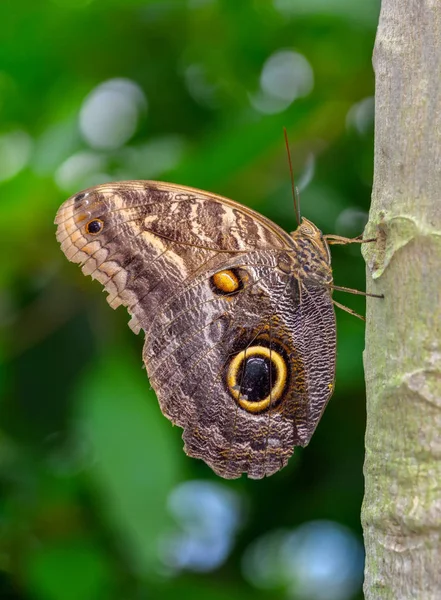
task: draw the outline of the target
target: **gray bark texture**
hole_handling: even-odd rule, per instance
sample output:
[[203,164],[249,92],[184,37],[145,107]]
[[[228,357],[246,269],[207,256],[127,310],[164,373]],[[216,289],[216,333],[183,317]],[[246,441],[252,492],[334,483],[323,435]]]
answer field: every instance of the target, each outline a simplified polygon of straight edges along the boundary
[[367,417],[365,475],[365,495],[362,512],[366,552],[365,600],[441,600],[441,0],[383,0],[374,53],[376,83],[375,170],[372,206],[365,236],[377,236],[377,244],[366,244],[364,251],[367,267],[368,291],[385,295],[384,301],[370,298],[367,304],[366,348],[364,357],[367,391]]

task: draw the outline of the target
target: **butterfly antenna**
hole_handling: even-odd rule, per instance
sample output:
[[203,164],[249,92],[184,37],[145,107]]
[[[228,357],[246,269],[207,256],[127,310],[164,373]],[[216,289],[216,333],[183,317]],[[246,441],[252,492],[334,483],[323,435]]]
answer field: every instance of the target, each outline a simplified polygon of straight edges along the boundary
[[295,185],[292,164],[289,144],[287,132],[286,128],[284,126],[284,135],[287,153],[290,173],[292,192],[294,204],[294,208],[298,225],[300,225],[301,218],[300,215],[300,198],[298,189]]

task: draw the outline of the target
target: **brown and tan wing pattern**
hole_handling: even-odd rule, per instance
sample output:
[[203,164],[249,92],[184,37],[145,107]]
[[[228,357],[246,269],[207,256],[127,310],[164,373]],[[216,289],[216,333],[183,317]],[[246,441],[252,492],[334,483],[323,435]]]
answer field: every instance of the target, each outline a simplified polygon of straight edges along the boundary
[[[208,277],[194,282],[193,293],[185,290],[175,296],[157,318],[157,324],[146,339],[145,358],[152,384],[157,393],[164,414],[184,429],[185,450],[189,455],[204,459],[220,476],[234,478],[245,472],[252,478],[268,476],[285,466],[295,446],[308,444],[332,391],[335,359],[335,330],[334,311],[327,292],[322,288],[304,289],[299,303],[298,282],[290,275],[281,276],[278,270],[271,265],[274,255],[260,255],[262,266],[251,263],[251,256],[243,265],[248,277],[244,290],[233,299],[213,298],[208,287]],[[286,380],[280,393],[275,392],[268,406],[256,412],[244,409],[229,391],[228,372],[233,358],[242,354],[250,357],[267,348],[274,359],[279,356],[287,367]],[[269,390],[275,389],[275,376]],[[248,390],[242,385],[243,395]]]
[[184,429],[185,449],[189,455],[204,459],[220,476],[234,478],[245,472],[254,479],[272,474],[285,465],[295,446],[307,444],[332,393],[335,359],[335,323],[331,298],[327,288],[298,280],[286,267],[280,268],[280,260],[296,250],[292,239],[271,221],[230,200],[182,186],[145,181],[113,183],[92,188],[67,200],[56,215],[57,237],[68,259],[83,265],[83,272],[99,280],[105,286],[111,306],[125,305],[132,316],[130,324],[135,333],[142,328],[146,333],[144,357],[148,373],[164,414]]
[[231,252],[241,252],[255,248],[281,249],[291,243],[289,236],[269,220],[232,201],[189,188],[151,181],[128,181],[97,186],[71,197],[59,209],[55,222],[58,226],[57,237],[63,251],[69,260],[82,264],[83,273],[99,280],[108,292],[108,302],[114,309],[121,304],[125,305],[133,316],[131,327],[136,331],[147,328],[152,315],[174,289],[209,264],[221,264]]

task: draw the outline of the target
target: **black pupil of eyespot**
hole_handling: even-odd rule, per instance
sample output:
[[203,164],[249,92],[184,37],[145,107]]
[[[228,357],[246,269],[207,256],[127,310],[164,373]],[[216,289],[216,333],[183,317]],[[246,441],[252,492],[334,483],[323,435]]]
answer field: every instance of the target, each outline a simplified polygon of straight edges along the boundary
[[97,233],[100,231],[102,227],[102,223],[101,222],[97,220],[92,220],[88,225],[88,232],[94,234],[92,233]]
[[240,387],[240,393],[242,397],[252,402],[257,402],[267,397],[275,383],[277,374],[274,364],[268,357],[260,356],[250,356],[244,360],[238,374],[237,381]]

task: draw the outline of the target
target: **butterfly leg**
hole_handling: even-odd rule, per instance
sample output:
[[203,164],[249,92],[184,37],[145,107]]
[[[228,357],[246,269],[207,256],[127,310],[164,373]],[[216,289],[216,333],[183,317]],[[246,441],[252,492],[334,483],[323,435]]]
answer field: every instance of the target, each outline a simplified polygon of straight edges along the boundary
[[[371,297],[383,299],[385,294],[373,294],[341,286],[336,286],[331,284],[328,287],[335,290],[350,293],[356,295],[361,295],[367,297]],[[332,299],[332,302],[341,309],[364,321],[365,321],[365,318],[354,311],[348,307],[338,302],[334,299]]]
[[365,292],[351,288],[341,286],[337,286],[330,284],[328,287],[335,290],[350,293],[356,295],[361,295],[367,297],[384,298],[384,294],[374,294],[366,292]]
[[333,304],[348,313],[362,320],[362,321],[366,321],[365,317],[362,316],[350,308],[340,303],[333,299],[332,300]]
[[361,235],[355,238],[347,238],[347,237],[329,234],[323,236],[326,241],[329,245],[345,245],[353,243],[369,243],[376,242],[378,238],[374,238],[362,239]]

